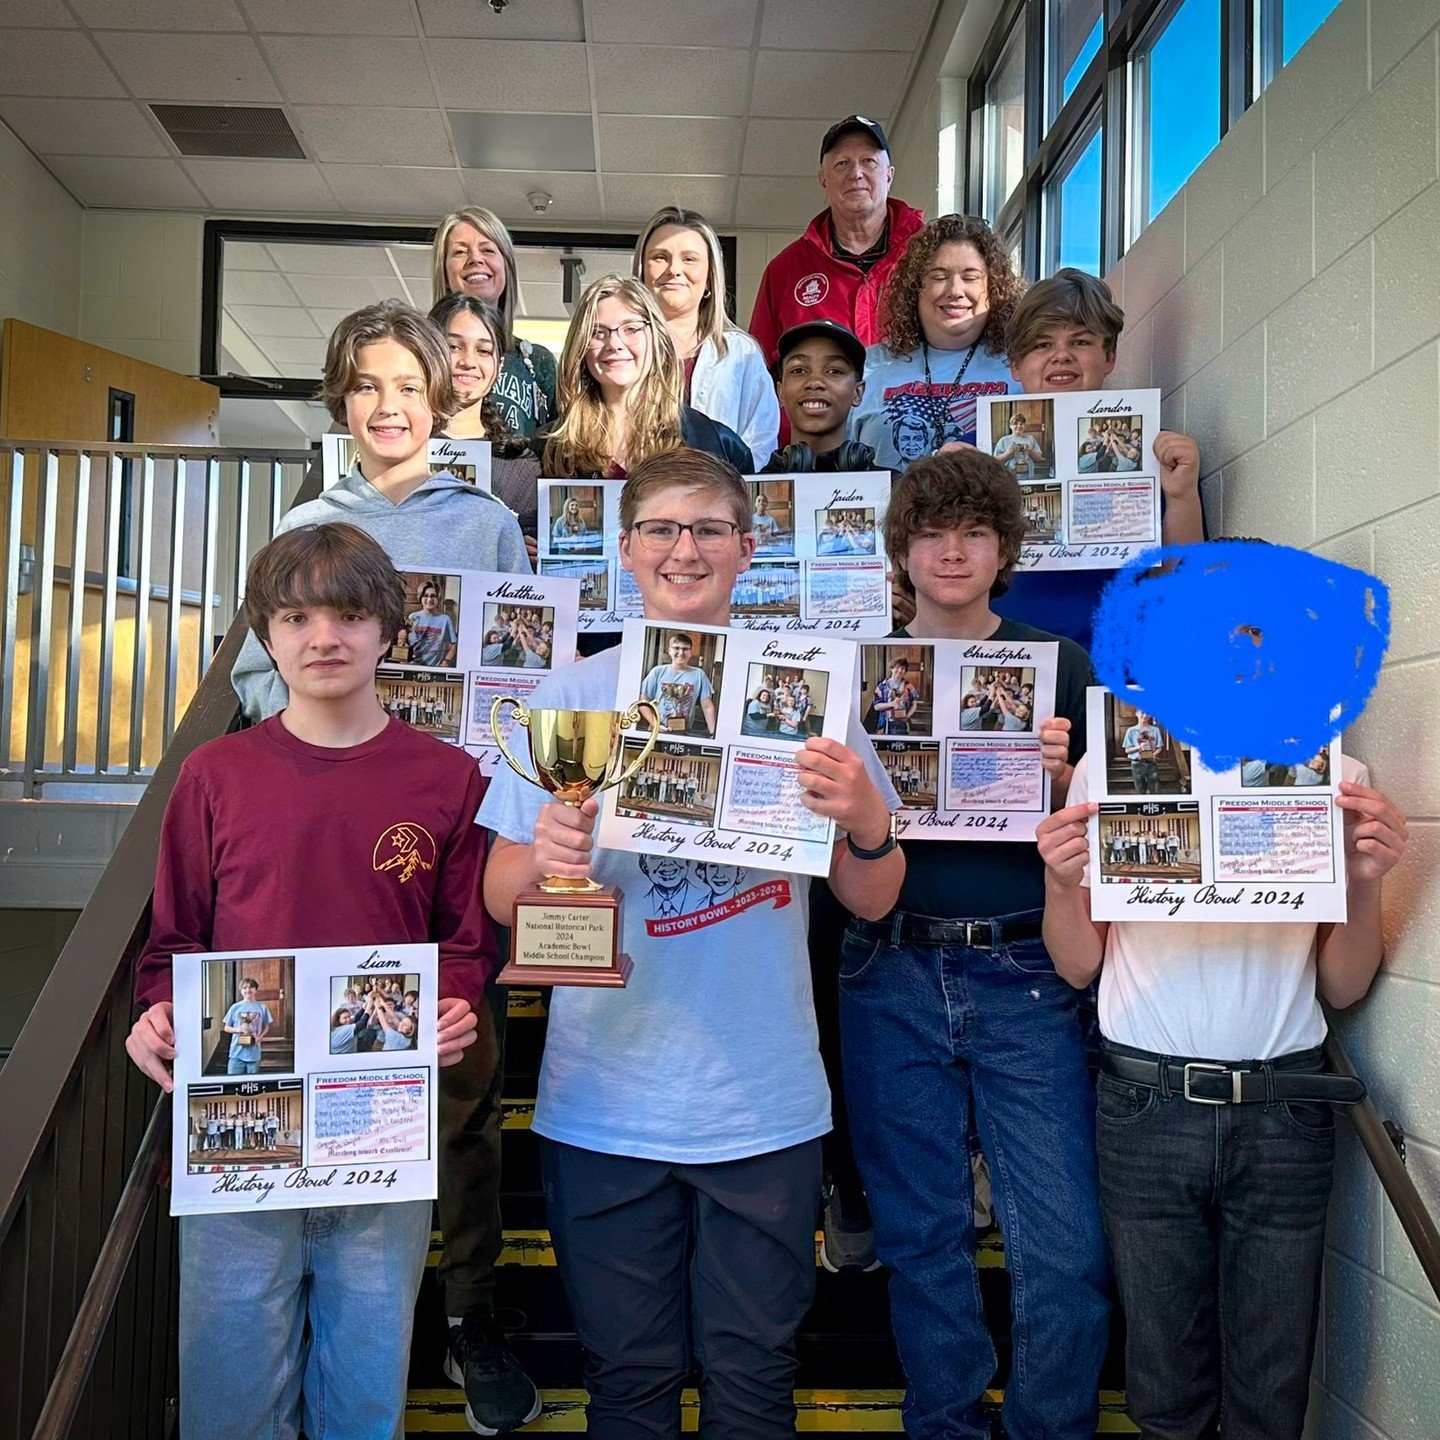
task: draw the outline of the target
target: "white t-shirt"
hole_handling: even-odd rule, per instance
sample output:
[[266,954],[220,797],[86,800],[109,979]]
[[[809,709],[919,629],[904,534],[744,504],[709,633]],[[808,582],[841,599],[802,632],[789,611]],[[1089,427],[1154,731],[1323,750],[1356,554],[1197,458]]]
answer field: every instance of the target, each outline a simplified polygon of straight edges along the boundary
[[[1102,1034],[1111,1041],[1164,1054],[1227,1061],[1272,1058],[1321,1045],[1328,1030],[1316,991],[1315,923],[1110,922],[1100,978],[1098,1014]],[[1080,804],[1088,798],[1087,764],[1083,757],[1075,769],[1066,804]],[[1369,785],[1367,767],[1345,755],[1341,778]]]
[[[809,877],[597,849],[592,873],[599,882],[623,889],[622,947],[635,964],[626,988],[554,987],[532,1129],[552,1139],[599,1152],[682,1163],[717,1163],[771,1152],[818,1137],[830,1129],[829,1093],[818,1049],[807,945]],[[609,709],[617,704],[620,646],[569,666],[541,682],[529,704]],[[513,842],[529,844],[545,793],[506,770],[492,779],[476,820]],[[864,758],[871,777],[892,810],[899,802],[856,718],[847,741]]]

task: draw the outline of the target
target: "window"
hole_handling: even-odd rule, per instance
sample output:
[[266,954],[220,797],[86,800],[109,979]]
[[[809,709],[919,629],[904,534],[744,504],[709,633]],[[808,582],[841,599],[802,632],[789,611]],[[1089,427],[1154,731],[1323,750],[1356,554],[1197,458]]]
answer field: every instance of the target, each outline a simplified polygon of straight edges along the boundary
[[1050,124],[1073,93],[1091,61],[1099,52],[1102,36],[1102,0],[1048,0],[1047,44],[1047,94],[1046,123]]
[[1045,189],[1045,275],[1069,265],[1096,275],[1102,274],[1101,251],[1101,173],[1102,139],[1098,112],[1091,119]]
[[1272,0],[1279,13],[1280,64],[1288,64],[1298,51],[1335,9],[1340,0]]
[[1143,39],[1133,63],[1131,80],[1135,164],[1131,179],[1131,239],[1160,213],[1220,139],[1221,56],[1220,49],[1220,0],[1185,0],[1176,8],[1163,9]]
[[1025,99],[1024,90],[1025,54],[1023,12],[998,62],[986,90],[986,181],[985,214],[993,221],[1023,176],[1025,157],[1024,126]]

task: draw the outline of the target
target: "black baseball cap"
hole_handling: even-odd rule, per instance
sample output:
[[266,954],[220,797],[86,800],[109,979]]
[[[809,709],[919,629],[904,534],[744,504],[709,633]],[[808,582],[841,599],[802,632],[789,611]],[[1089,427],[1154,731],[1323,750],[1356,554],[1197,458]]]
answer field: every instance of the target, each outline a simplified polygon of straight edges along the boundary
[[888,154],[890,150],[888,140],[879,122],[858,114],[853,114],[832,126],[826,132],[820,148],[820,158],[822,162],[829,151],[844,135],[854,133],[863,133],[869,136],[879,148]]
[[780,367],[788,353],[804,340],[813,337],[826,337],[835,342],[850,361],[858,377],[863,379],[866,348],[851,329],[833,320],[818,319],[791,327],[781,334],[777,343],[777,358],[774,368],[777,378]]

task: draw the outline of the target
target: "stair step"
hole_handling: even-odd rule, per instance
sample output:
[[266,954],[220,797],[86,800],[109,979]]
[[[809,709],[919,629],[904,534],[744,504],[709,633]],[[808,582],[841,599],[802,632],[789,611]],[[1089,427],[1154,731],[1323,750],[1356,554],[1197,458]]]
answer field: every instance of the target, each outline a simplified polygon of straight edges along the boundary
[[[897,1389],[858,1390],[848,1389],[796,1389],[797,1434],[824,1433],[839,1440],[843,1437],[882,1433],[903,1434],[901,1407],[904,1392]],[[406,1434],[470,1433],[464,1415],[464,1396],[458,1388],[411,1389],[406,1406]],[[585,1427],[584,1406],[588,1397],[584,1389],[542,1389],[545,1413],[515,1434],[583,1434]],[[1135,1435],[1140,1432],[1125,1413],[1123,1391],[1101,1390],[1098,1436]],[[682,1433],[698,1431],[699,1399],[696,1390],[686,1388],[682,1397]],[[1004,1400],[1002,1390],[988,1390],[983,1400],[987,1408],[998,1410]]]

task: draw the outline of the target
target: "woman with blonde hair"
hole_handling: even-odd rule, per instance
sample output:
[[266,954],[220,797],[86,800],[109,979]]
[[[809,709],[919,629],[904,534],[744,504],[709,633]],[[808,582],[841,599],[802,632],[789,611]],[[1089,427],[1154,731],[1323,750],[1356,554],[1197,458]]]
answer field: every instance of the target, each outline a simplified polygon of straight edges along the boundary
[[643,281],[662,311],[683,368],[683,401],[734,430],[750,449],[756,470],[766,462],[776,445],[781,417],[774,384],[758,343],[728,317],[725,307],[726,281],[723,254],[715,231],[699,212],[670,205],[656,212],[645,227],[634,250],[632,273]]
[[514,336],[514,319],[520,290],[513,242],[505,225],[491,210],[468,205],[444,217],[436,229],[432,252],[432,304],[451,294],[465,294],[489,302],[500,314],[503,330],[503,360],[493,388],[492,397],[506,428],[525,438],[548,426],[556,415],[556,361],[547,347]]
[[663,314],[647,288],[637,279],[612,273],[591,283],[577,303],[560,361],[558,384],[561,419],[551,432],[543,456],[544,474],[555,477],[625,478],[637,465],[662,450],[686,446],[719,456],[746,473],[753,463],[747,446],[732,430],[681,401],[681,363]]

